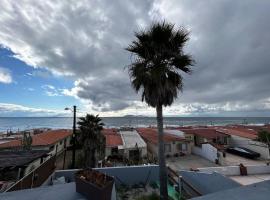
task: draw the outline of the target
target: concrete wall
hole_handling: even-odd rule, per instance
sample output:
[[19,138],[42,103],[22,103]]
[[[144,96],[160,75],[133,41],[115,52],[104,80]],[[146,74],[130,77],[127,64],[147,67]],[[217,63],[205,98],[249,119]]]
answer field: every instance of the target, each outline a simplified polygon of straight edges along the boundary
[[210,144],[202,144],[202,147],[201,148],[196,146],[193,146],[192,149],[192,153],[196,155],[198,155],[204,158],[213,162],[215,162],[216,159],[218,159],[217,154],[218,153],[217,149]]
[[[124,184],[127,185],[131,185],[143,183],[149,183],[158,181],[159,177],[159,166],[157,165],[148,165],[146,166],[138,166],[118,167],[100,168],[96,168],[96,170],[98,170],[109,175],[114,177],[116,185]],[[53,178],[57,178],[63,176],[67,178],[71,181],[74,181],[74,175],[77,170],[58,170],[57,172],[56,170]]]
[[261,154],[261,158],[266,159],[270,159],[269,155],[269,151],[266,144],[263,143],[249,139],[237,136],[231,136],[231,138],[229,140],[229,146],[236,147],[244,147],[251,150]]
[[[227,176],[236,176],[240,175],[240,170],[239,166],[227,166],[225,167],[215,167],[201,168],[197,168],[202,172],[210,173],[214,172],[217,172]],[[269,174],[270,172],[270,166],[266,165],[248,165],[244,166],[247,167],[247,172],[249,175],[264,174]]]

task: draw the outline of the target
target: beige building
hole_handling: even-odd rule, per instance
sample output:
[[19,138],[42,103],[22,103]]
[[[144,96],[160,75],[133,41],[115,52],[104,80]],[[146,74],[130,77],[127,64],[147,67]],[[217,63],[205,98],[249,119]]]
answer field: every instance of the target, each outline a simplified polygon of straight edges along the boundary
[[[168,131],[164,130],[164,147],[165,155],[168,156],[177,156],[189,154],[191,153],[191,148],[190,141],[183,136],[178,135],[170,133],[170,131]],[[156,129],[150,128],[138,128],[137,131],[147,144],[147,150],[149,155],[155,158],[159,157],[158,156],[158,134]]]

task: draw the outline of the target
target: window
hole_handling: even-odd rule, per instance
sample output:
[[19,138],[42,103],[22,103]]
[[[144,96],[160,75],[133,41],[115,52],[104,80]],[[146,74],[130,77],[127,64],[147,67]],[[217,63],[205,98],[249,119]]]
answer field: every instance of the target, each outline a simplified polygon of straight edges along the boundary
[[185,143],[179,143],[178,146],[178,150],[183,151],[187,151],[187,144]]
[[171,145],[169,144],[165,144],[164,147],[165,154],[167,152],[171,152]]
[[60,144],[61,146],[63,142],[63,141],[61,139]]

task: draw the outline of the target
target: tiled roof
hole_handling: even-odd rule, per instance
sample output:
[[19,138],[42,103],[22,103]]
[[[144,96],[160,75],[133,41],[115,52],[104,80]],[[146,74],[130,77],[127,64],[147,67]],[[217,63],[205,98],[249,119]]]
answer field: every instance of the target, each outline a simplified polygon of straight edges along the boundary
[[105,128],[107,129],[102,129],[101,133],[102,131],[102,134],[106,135],[111,134],[117,134],[117,129],[111,128]]
[[192,129],[186,129],[182,131],[188,134],[192,134],[194,135],[203,137],[209,139],[214,139],[218,137],[223,137],[227,135],[216,131],[215,129],[211,128],[194,128]]
[[257,137],[256,133],[248,131],[246,128],[246,130],[239,128],[229,128],[225,127],[227,128],[221,128],[217,129],[218,132],[225,133],[225,134],[237,136],[250,139],[257,139]]
[[116,147],[123,144],[121,136],[117,131],[116,129],[103,129],[102,132],[104,135],[106,139],[106,147]]
[[[54,144],[59,141],[71,135],[73,133],[69,130],[61,129],[59,130],[53,130],[45,132],[32,136],[32,146],[45,146]],[[0,148],[7,148],[20,147],[21,145],[21,140],[13,140],[8,142],[0,144]]]
[[[138,133],[139,133],[142,138],[148,142],[150,142],[156,144],[158,143],[158,134],[157,129],[149,128],[140,128],[136,129]],[[185,138],[184,138],[177,136],[164,132],[164,140],[165,144],[167,142],[181,141],[185,141]]]

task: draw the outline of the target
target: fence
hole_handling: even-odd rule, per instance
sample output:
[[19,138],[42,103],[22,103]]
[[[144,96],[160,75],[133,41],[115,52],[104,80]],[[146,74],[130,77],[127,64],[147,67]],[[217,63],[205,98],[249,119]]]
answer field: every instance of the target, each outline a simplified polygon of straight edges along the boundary
[[41,165],[39,167],[32,171],[14,184],[4,192],[9,192],[24,189],[28,189],[41,186],[42,185],[44,181],[46,181],[49,176],[54,172],[55,168],[55,163],[56,157],[54,156],[52,157],[46,161]]

